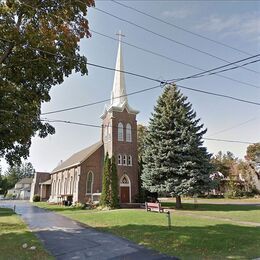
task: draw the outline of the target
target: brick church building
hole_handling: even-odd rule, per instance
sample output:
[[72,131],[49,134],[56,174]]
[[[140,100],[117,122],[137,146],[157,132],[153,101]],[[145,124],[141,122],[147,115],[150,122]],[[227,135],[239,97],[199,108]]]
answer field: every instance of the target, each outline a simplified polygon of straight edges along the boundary
[[136,116],[139,112],[129,106],[126,91],[124,73],[119,72],[124,70],[123,63],[121,41],[121,36],[119,36],[119,42],[113,86],[110,104],[105,106],[104,112],[101,117],[102,121],[102,136],[100,141],[74,154],[55,168],[51,174],[51,195],[49,200],[55,202],[66,200],[73,202],[80,202],[84,203],[90,201],[99,201],[102,189],[102,179],[105,153],[108,152],[109,156],[115,155],[117,162],[117,166],[119,193],[119,198],[121,203],[129,203],[134,202],[134,198],[138,193],[138,168],[137,145],[137,125]]

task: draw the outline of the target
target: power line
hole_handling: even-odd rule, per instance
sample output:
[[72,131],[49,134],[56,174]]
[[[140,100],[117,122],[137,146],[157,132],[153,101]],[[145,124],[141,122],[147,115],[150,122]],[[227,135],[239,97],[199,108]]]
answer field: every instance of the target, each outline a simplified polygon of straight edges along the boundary
[[[210,92],[192,88],[179,85],[178,86],[178,87],[193,91],[211,95],[222,97],[230,99],[237,101],[251,104],[256,105],[260,105],[260,103],[252,101],[242,99],[226,95]],[[99,101],[89,104],[63,109],[45,113],[43,113],[43,115],[46,114],[62,112],[92,105],[105,102],[108,101],[107,99],[105,100]],[[90,65],[99,67],[105,69],[122,72],[123,73],[127,73],[124,71],[118,70],[111,68],[95,64],[89,63]],[[134,92],[128,95],[131,95],[143,92],[160,87],[162,87],[162,85],[158,85],[160,86],[157,86],[141,90]],[[166,84],[169,82],[165,81],[160,81],[156,79],[149,78],[145,76],[137,74],[135,74],[135,76],[139,76],[147,79],[156,81],[157,83],[158,81],[162,84]],[[27,47],[41,52],[48,53],[48,54],[56,56],[55,54],[50,52],[35,48],[29,47]],[[132,75],[134,75],[134,73],[128,72],[129,73]],[[124,96],[120,96],[120,97],[127,96],[127,95],[122,95]],[[180,79],[179,81],[182,80],[184,79]]]
[[[236,101],[246,103],[253,105],[260,105],[260,103],[252,101],[242,99],[231,96],[226,95],[222,94],[215,93],[192,88],[181,85],[177,85],[177,87],[188,90],[196,92],[220,97],[233,100]],[[42,114],[42,115],[46,115],[51,114],[63,112],[77,109],[94,105],[107,102],[108,101],[110,101],[110,99],[105,99],[103,100],[77,106],[70,107],[63,109],[56,110],[43,113]],[[153,87],[147,88],[133,92],[132,92],[128,94],[115,97],[116,99],[119,98],[123,97],[137,94],[141,93],[154,89],[163,87],[165,85],[158,85]]]
[[[104,69],[112,71],[115,71],[134,76],[138,77],[157,82],[157,83],[164,84],[170,82],[177,82],[192,78],[196,78],[204,76],[208,76],[204,73],[206,73],[222,68],[227,67],[233,64],[239,63],[243,61],[247,60],[260,56],[260,54],[259,54],[246,58],[233,62],[229,64],[223,65],[219,67],[208,70],[201,73],[196,74],[186,77],[163,81],[153,78],[143,75],[123,70],[117,70],[117,69],[101,65],[88,62],[86,62],[87,65]],[[258,60],[252,61],[247,63],[230,68],[220,71],[208,74],[208,75],[212,75],[226,71],[231,70],[245,66],[260,61],[260,59]],[[55,56],[56,56],[56,54],[51,52],[31,47],[27,47],[27,48],[35,50]],[[13,42],[0,37],[1,40],[13,43]],[[259,87],[252,85],[256,88],[260,88]]]
[[209,135],[209,137],[220,134],[221,133],[231,130],[235,128],[237,128],[243,125],[249,124],[248,123],[256,120],[260,118],[259,117],[255,117],[253,118],[252,118],[243,122],[240,123],[224,129],[220,130]]
[[248,144],[254,144],[254,142],[241,141],[235,140],[220,139],[212,138],[202,138],[202,139],[210,141],[214,141],[227,142],[233,143]]
[[[210,69],[210,70],[199,73],[186,77],[180,78],[175,80],[173,79],[168,81],[174,81],[176,82],[193,78],[198,78],[206,76],[215,75],[219,73],[221,73],[232,70],[249,65],[250,64],[256,63],[260,61],[260,59],[252,61],[239,65],[234,66],[230,68],[223,69],[219,71],[214,71],[217,70],[218,70],[222,68],[228,67],[233,64],[239,63],[243,61],[257,57],[259,57],[260,55],[260,54],[259,54],[252,56],[232,63],[217,67],[217,68]],[[256,86],[255,88],[260,88]]]
[[[211,72],[218,69],[230,66],[230,65],[234,64],[260,56],[260,54],[258,54],[250,57],[239,60],[228,64],[224,65],[199,73],[190,76],[164,81],[160,80],[143,75],[123,70],[117,70],[117,69],[101,65],[88,62],[86,62],[87,65],[96,67],[112,71],[115,71],[127,74],[138,77],[157,82],[158,83],[163,84],[171,82],[177,82],[192,78],[196,78],[204,76],[213,75],[224,72],[225,71],[231,70],[245,66],[254,63],[259,62],[260,60],[256,60],[240,65],[220,71],[214,72],[215,73],[210,73],[206,75],[205,73]],[[36,48],[27,46],[29,47],[26,48],[32,49],[37,51],[55,56],[56,56],[56,54],[51,52]],[[14,42],[0,37],[1,40],[12,43]],[[260,87],[254,85],[248,84],[256,88],[260,88]]]
[[[253,84],[248,83],[235,79],[222,75],[217,75],[224,78],[229,79],[236,82],[246,85],[257,88],[259,88],[259,87]],[[20,4],[27,6],[33,9],[34,9],[36,8],[28,4],[22,3],[20,1]],[[62,18],[61,17],[54,14],[51,14],[54,16],[58,18]],[[149,79],[149,77],[143,76],[140,77]],[[84,3],[80,0],[76,0],[79,2]],[[100,65],[96,65],[95,63],[96,68],[97,66],[101,66]],[[199,68],[198,68],[198,69],[202,70]],[[159,82],[159,80],[156,81]],[[93,64],[92,66],[94,66]],[[242,65],[241,67],[243,67]]]
[[[43,113],[40,115],[44,115],[58,113],[73,110],[85,107],[87,107],[98,104],[104,103],[110,101],[110,99],[104,99],[102,100],[86,104],[81,105],[79,106],[75,106],[63,109],[61,109],[53,111]],[[115,99],[127,96],[129,96],[144,92],[154,89],[162,87],[162,85],[158,85],[156,86],[152,86],[154,87],[147,88],[133,92],[129,93],[130,94],[123,95],[116,97],[114,97]]]
[[215,96],[221,97],[234,100],[235,101],[251,104],[256,105],[258,105],[259,107],[260,103],[258,102],[256,102],[243,99],[234,97],[232,96],[216,93],[206,91],[198,89],[196,89],[177,84],[176,86],[179,86],[177,87],[189,90],[196,92],[202,93]]
[[201,38],[212,42],[223,46],[225,47],[236,51],[247,55],[252,55],[250,53],[240,49],[234,47],[224,43],[210,38],[205,36],[198,33],[193,32],[185,28],[172,23],[168,22],[167,21],[154,16],[150,14],[133,7],[128,5],[124,4],[121,2],[114,0],[110,0],[113,2],[118,5],[120,5],[124,7],[134,11],[148,17],[165,24],[177,29],[181,30],[185,32]]
[[[219,57],[215,55],[202,50],[191,46],[182,42],[178,41],[175,40],[167,36],[163,35],[144,27],[133,22],[120,17],[108,12],[96,7],[94,7],[94,9],[100,12],[119,20],[132,25],[143,30],[162,38],[180,45],[193,50],[201,53],[216,59],[229,63],[229,61],[225,59]],[[260,72],[246,68],[242,68],[244,69],[259,74]],[[81,2],[80,0],[77,1]]]
[[[122,40],[121,42],[124,44],[140,50],[151,54],[168,60],[185,66],[193,68],[199,70],[204,72],[202,73],[209,72],[204,69],[201,68],[184,62],[174,59],[159,53],[143,48],[130,43]],[[217,74],[211,74],[214,75],[227,79],[244,85],[256,88],[260,88],[259,87],[253,84],[252,84],[235,79],[231,77],[226,76]],[[118,42],[118,39],[113,37],[96,31],[91,29],[91,32],[110,39]],[[225,66],[230,66],[228,65],[224,65],[219,67],[218,68]],[[193,74],[196,75],[198,74]],[[172,81],[174,80],[169,80]],[[234,63],[236,63],[235,61]],[[213,68],[212,70],[214,70]]]
[[[39,120],[51,123],[64,123],[69,124],[82,126],[89,127],[98,128],[102,129],[104,127],[97,125],[84,123],[76,122],[65,120],[60,120],[44,118]],[[229,142],[235,143],[248,144],[253,144],[253,142],[242,141],[236,140],[218,139],[214,138],[210,138],[204,137],[206,138],[202,138],[203,140],[212,141]],[[119,127],[113,126],[115,127],[111,126],[109,127],[113,128],[117,128]],[[136,130],[137,132],[139,131],[137,130]]]

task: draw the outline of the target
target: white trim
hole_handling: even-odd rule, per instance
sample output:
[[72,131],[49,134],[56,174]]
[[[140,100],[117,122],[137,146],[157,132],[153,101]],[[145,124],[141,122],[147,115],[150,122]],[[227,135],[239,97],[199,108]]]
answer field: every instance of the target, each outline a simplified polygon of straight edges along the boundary
[[[122,161],[123,159],[121,154],[118,154],[118,159],[117,157],[118,163],[118,165],[122,165]],[[119,158],[120,158],[120,159],[119,160]],[[120,163],[119,164],[119,162],[120,162]]]
[[132,127],[130,123],[127,123],[126,126],[126,142],[132,143]]
[[[122,164],[123,166],[127,166],[127,162],[128,158],[126,154],[125,153],[122,157]],[[124,161],[125,159],[125,163]]]
[[[127,160],[127,165],[129,166],[133,166],[133,159],[132,155],[128,155]],[[129,160],[129,159],[130,159],[131,160]],[[129,162],[130,161],[130,164]]]
[[118,131],[116,132],[118,132],[117,137],[117,141],[121,142],[124,141],[124,126],[122,122],[119,122],[117,127]]
[[[91,171],[88,171],[86,181],[86,195],[91,195],[91,200],[93,200],[93,187],[94,179],[94,175],[93,171],[89,170]],[[88,178],[90,174],[90,172],[92,176],[91,185],[91,192],[89,193],[87,193],[88,185]]]

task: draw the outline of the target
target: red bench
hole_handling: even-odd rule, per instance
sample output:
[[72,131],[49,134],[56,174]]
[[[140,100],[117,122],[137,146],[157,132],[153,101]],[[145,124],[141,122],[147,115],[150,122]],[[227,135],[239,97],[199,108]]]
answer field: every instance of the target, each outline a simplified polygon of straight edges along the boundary
[[164,209],[162,208],[160,203],[154,203],[146,202],[145,205],[146,211],[156,211],[160,213],[163,213],[164,211]]

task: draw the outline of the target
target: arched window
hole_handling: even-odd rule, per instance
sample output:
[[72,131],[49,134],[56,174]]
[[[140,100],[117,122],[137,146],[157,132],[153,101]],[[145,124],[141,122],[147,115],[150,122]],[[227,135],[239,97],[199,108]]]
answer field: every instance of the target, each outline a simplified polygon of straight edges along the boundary
[[122,155],[120,153],[118,156],[118,165],[122,165]]
[[128,160],[127,164],[128,166],[132,166],[132,156],[130,154],[128,157]]
[[111,124],[109,123],[107,127],[108,136],[108,140],[111,140]]
[[76,192],[77,184],[77,178],[78,180],[77,175],[77,170],[75,170],[74,175],[74,192]]
[[132,142],[132,136],[131,125],[128,123],[126,126],[126,142]]
[[70,180],[70,194],[74,193],[73,192],[73,178],[71,175]]
[[127,177],[125,176],[121,179],[121,183],[124,184],[128,184],[129,182]]
[[67,194],[67,178],[64,179],[64,185],[63,183],[64,187],[64,194]]
[[52,184],[53,188],[52,186],[52,191],[53,195],[57,194],[55,193],[56,189],[55,191],[56,186],[54,185],[56,185],[56,181],[54,180]]
[[87,178],[86,189],[86,193],[88,194],[92,194],[93,186],[93,178],[94,180],[93,172],[89,171],[91,172],[88,172]]
[[120,121],[120,123],[118,123],[118,141],[123,141],[124,139],[123,129],[123,125]]
[[60,180],[58,180],[57,183],[57,195],[60,195],[60,190],[61,186],[60,188],[61,184],[60,186]]
[[123,155],[123,165],[126,166],[127,164],[127,156],[125,155]]

